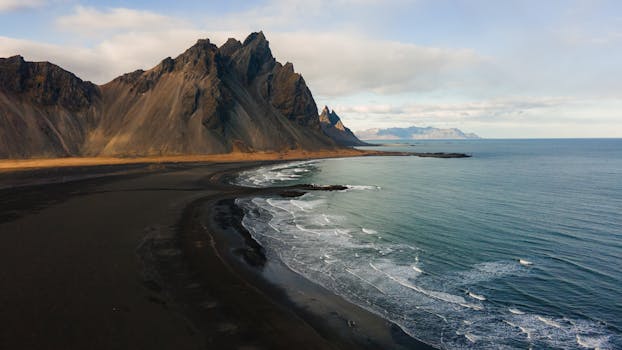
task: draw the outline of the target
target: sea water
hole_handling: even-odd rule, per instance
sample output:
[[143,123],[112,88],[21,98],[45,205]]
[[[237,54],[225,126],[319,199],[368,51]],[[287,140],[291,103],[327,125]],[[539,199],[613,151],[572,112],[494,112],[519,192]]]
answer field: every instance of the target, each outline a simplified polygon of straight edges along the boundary
[[622,139],[601,139],[597,140],[479,140],[457,141],[398,141],[375,149],[426,152],[467,152],[474,157],[463,159],[445,159],[406,157],[366,157],[297,162],[269,166],[243,173],[236,181],[247,186],[276,186],[304,183],[349,185],[347,190],[336,192],[310,192],[299,198],[260,197],[236,200],[245,212],[243,224],[266,250],[269,258],[280,259],[294,271],[337,294],[395,323],[413,337],[442,349],[622,349]]

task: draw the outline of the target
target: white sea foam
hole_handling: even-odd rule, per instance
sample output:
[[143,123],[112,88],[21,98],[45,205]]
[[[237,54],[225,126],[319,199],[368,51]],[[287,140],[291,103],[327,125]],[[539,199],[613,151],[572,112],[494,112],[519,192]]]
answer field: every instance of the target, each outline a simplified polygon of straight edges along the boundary
[[[612,349],[607,330],[595,323],[585,320],[571,320],[535,314],[488,301],[485,296],[472,292],[496,279],[526,274],[530,272],[514,260],[488,262],[474,265],[467,269],[442,275],[423,273],[422,263],[426,263],[426,257],[415,247],[393,243],[389,233],[383,235],[388,239],[378,240],[356,233],[379,234],[373,227],[358,228],[331,212],[321,194],[310,193],[304,197],[295,199],[250,199],[238,200],[238,204],[245,209],[244,225],[255,239],[265,247],[269,258],[276,256],[294,271],[354,302],[397,323],[409,334],[440,347],[450,349],[467,347],[490,348],[513,348],[512,341],[527,342],[532,348],[583,348]],[[437,343],[442,336],[443,344]]]
[[448,293],[437,291],[428,290],[424,288],[415,285],[404,279],[390,274],[380,269],[370,262],[369,265],[375,270],[383,274],[400,285],[432,298],[446,302],[459,305],[463,307],[470,308],[477,310],[481,309],[481,306],[467,303],[465,299],[462,297]]
[[521,326],[518,326],[518,327],[521,331],[521,332],[525,334],[528,340],[532,340],[531,331],[530,329],[527,329]]
[[[289,204],[290,204],[304,211],[312,211],[318,207],[326,203],[325,199],[310,200],[306,201],[301,200],[297,200],[273,200],[272,202],[268,202],[272,205],[276,205],[273,203],[280,203],[280,208]],[[291,209],[287,211],[291,211]]]
[[509,321],[505,320],[503,320],[503,322],[511,326],[512,327],[517,327],[517,325]]
[[346,185],[347,189],[346,191],[349,190],[360,190],[364,191],[375,190],[377,191],[383,189],[379,186],[361,185]]
[[234,182],[240,185],[255,187],[266,187],[278,183],[301,179],[306,173],[311,173],[318,161],[312,160],[310,161],[302,161],[279,164],[257,168],[252,170],[241,172]]
[[557,328],[562,328],[562,326],[558,323],[552,320],[538,315],[536,318],[547,325]]
[[442,315],[438,314],[435,314],[435,316],[439,317],[441,319],[446,323],[448,322],[446,317]]
[[474,335],[469,333],[465,333],[464,335],[470,342],[475,343],[480,338]]
[[510,261],[496,261],[492,262],[487,262],[474,265],[471,269],[459,272],[454,276],[448,276],[446,277],[453,279],[457,285],[472,285],[492,280],[506,276],[521,273],[521,268]]
[[607,336],[593,337],[576,335],[576,340],[578,345],[582,347],[590,349],[599,350],[604,349],[605,346],[607,346],[608,338]]
[[527,260],[521,259],[519,259],[519,263],[522,265],[527,266],[533,265],[533,262]]
[[351,274],[359,279],[364,282],[371,286],[378,291],[383,294],[385,294],[387,293],[378,286],[373,283],[362,277],[350,270],[351,269],[346,268],[345,271]]
[[467,292],[468,295],[473,298],[481,301],[485,301],[486,299],[486,297],[474,293],[469,291],[470,292]]
[[362,232],[364,232],[364,233],[372,235],[372,234],[376,234],[379,233],[375,230],[366,228],[362,228]]

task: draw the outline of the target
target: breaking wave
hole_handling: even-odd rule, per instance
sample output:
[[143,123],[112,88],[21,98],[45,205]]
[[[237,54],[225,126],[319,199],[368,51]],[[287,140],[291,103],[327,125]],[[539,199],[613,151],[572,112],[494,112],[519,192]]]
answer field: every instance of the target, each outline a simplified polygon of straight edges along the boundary
[[[322,192],[312,192],[298,198],[243,198],[235,201],[245,212],[242,224],[265,249],[269,258],[277,258],[294,271],[358,305],[392,321],[413,337],[442,349],[484,348],[536,349],[541,348],[566,349],[614,349],[621,339],[605,325],[596,321],[544,313],[526,305],[508,304],[501,298],[495,298],[494,287],[497,281],[527,278],[541,265],[539,259],[536,266],[530,261],[509,257],[505,260],[480,262],[452,271],[437,271],[428,268],[431,263],[417,244],[377,238],[388,235],[379,227],[361,226],[331,208],[331,195],[348,196],[356,193],[327,194]],[[317,167],[317,162],[298,162],[245,173],[242,183],[263,186],[297,180]],[[383,191],[381,187],[356,185],[345,191]]]

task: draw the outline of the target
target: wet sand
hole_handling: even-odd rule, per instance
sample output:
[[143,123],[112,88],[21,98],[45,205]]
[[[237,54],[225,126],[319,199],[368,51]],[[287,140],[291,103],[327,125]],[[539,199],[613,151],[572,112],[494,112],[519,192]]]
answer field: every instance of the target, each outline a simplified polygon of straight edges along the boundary
[[241,213],[233,203],[234,198],[272,190],[247,189],[226,184],[225,178],[240,170],[265,163],[253,161],[240,163],[180,163],[101,165],[97,167],[48,168],[0,174],[0,238],[0,349],[338,349],[381,348],[428,349],[385,320],[356,306],[293,273],[277,261],[267,261],[258,246],[239,223]]

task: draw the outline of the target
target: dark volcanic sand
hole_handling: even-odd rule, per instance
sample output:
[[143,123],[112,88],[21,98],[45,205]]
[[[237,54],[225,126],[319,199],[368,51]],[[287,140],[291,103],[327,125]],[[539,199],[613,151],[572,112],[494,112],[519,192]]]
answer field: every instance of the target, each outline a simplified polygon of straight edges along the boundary
[[223,178],[236,171],[259,163],[238,164],[168,165],[153,167],[147,165],[94,167],[7,173],[0,174],[0,188],[16,184],[73,181],[0,189],[0,349],[310,349],[391,348],[426,349],[430,348],[407,336],[396,326],[332,294],[295,274],[277,261],[266,261],[261,250],[239,223],[241,213],[231,200],[236,197],[278,191],[240,188],[223,183]]

